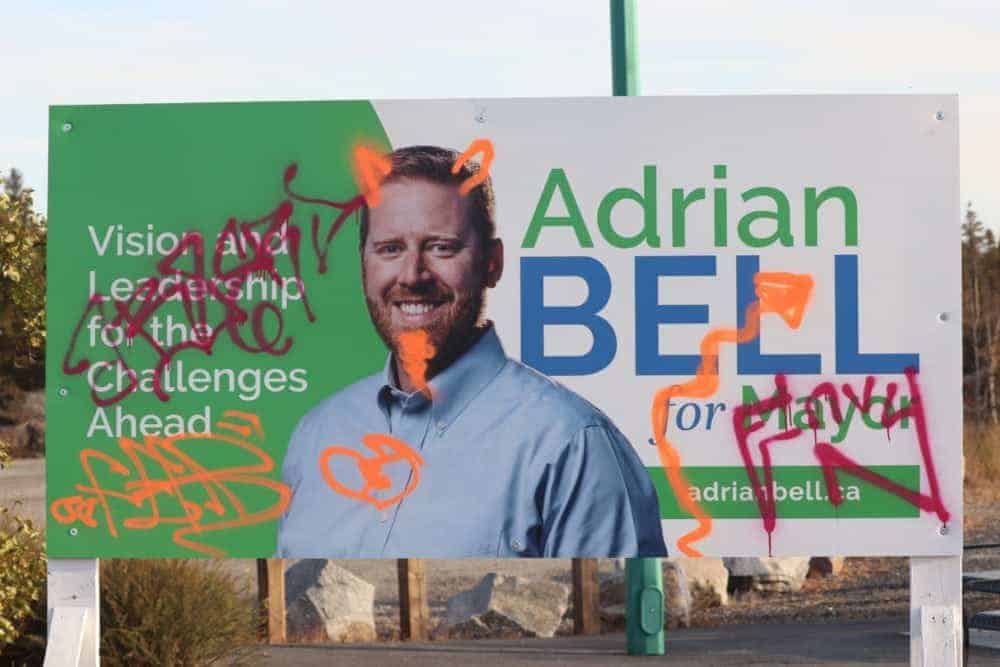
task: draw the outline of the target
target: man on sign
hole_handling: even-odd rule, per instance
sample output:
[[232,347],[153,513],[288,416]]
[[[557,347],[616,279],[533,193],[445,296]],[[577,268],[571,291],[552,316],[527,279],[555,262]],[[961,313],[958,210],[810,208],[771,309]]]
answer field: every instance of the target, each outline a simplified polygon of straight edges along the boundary
[[608,417],[571,390],[506,356],[491,322],[482,319],[487,289],[495,287],[503,272],[503,244],[495,234],[493,185],[489,176],[464,195],[460,186],[478,173],[477,165],[465,162],[452,174],[459,154],[439,147],[417,146],[393,151],[390,172],[380,187],[377,205],[363,211],[360,234],[362,277],[367,305],[376,330],[391,352],[383,371],[353,384],[320,403],[301,420],[291,439],[282,475],[294,497],[279,526],[278,557],[606,557],[666,555],[655,488],[633,448]]

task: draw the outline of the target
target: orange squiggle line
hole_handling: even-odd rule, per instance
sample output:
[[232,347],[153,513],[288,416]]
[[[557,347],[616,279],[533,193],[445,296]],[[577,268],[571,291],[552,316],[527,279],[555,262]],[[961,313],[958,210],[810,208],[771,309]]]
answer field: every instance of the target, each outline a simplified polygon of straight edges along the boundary
[[355,179],[369,207],[374,208],[380,204],[380,187],[385,178],[390,174],[392,166],[391,160],[377,149],[359,142],[353,149],[352,158]]
[[494,156],[494,148],[492,142],[488,139],[481,138],[473,141],[466,150],[454,163],[451,170],[451,174],[457,174],[463,165],[473,156],[479,153],[483,154],[478,171],[461,183],[458,193],[463,196],[468,194],[472,189],[487,179]]
[[422,392],[431,398],[431,389],[427,382],[426,376],[429,360],[433,358],[436,350],[429,341],[429,337],[426,331],[421,329],[403,331],[398,337],[399,359],[405,372],[418,391]]
[[751,302],[746,308],[745,325],[741,328],[720,328],[710,331],[703,337],[700,347],[701,360],[694,378],[685,383],[672,385],[658,391],[654,396],[651,414],[654,437],[661,462],[675,496],[683,508],[698,521],[698,527],[679,538],[676,546],[688,557],[701,557],[702,553],[690,545],[706,537],[712,532],[712,518],[690,494],[690,485],[682,471],[680,454],[666,436],[670,400],[676,397],[693,398],[706,398],[715,394],[719,386],[719,348],[724,343],[744,343],[758,337],[761,313],[775,312],[793,329],[798,329],[814,282],[810,276],[787,273],[758,273],[753,277],[758,301]]
[[[275,470],[274,460],[263,448],[245,439],[214,432],[210,433],[184,433],[168,437],[148,436],[141,443],[127,437],[119,438],[118,446],[131,468],[120,459],[89,447],[80,452],[81,467],[89,484],[76,484],[77,494],[57,499],[49,506],[53,519],[60,524],[79,522],[88,527],[98,527],[95,511],[103,510],[108,531],[112,537],[118,537],[119,531],[108,498],[123,501],[138,509],[148,508],[148,515],[126,517],[120,521],[122,528],[130,530],[150,530],[162,525],[176,526],[172,536],[177,545],[214,557],[224,557],[227,553],[219,549],[187,538],[211,532],[254,525],[278,518],[284,512],[291,500],[291,488],[267,476]],[[207,467],[180,448],[189,442],[200,448],[212,444],[241,450],[250,455],[248,464],[215,469]],[[268,489],[276,498],[264,510],[249,511],[231,484]],[[259,418],[254,414],[235,411],[225,411],[232,422],[217,422],[216,426],[240,432],[239,419],[248,423],[262,440],[264,435]],[[127,479],[114,488],[105,488],[98,480],[91,459],[103,462],[111,473]],[[174,498],[183,511],[179,514],[162,515],[158,499],[162,493]],[[185,489],[193,486],[199,489],[208,499],[196,503],[185,496]],[[151,460],[160,470],[148,468],[144,459]],[[206,510],[218,519],[205,522]]]

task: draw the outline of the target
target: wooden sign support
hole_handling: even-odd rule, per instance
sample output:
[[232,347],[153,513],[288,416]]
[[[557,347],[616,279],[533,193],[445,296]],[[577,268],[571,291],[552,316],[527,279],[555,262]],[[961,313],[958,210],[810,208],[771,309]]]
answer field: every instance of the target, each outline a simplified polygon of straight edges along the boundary
[[944,557],[910,557],[910,667],[957,667],[963,663],[962,626],[962,556],[948,556]]
[[99,569],[99,559],[48,559],[47,614],[48,638],[44,661],[44,667],[99,667],[100,634]]
[[584,635],[600,634],[601,628],[598,572],[599,560],[590,558],[573,558],[572,563],[572,571],[574,618],[574,633]]
[[284,559],[257,559],[258,595],[260,606],[266,616],[262,626],[262,638],[272,645],[287,643],[286,632],[285,579],[284,580],[285,564]]
[[425,640],[429,638],[430,615],[427,601],[425,567],[424,561],[419,559],[398,559],[397,564],[400,616],[400,638],[406,640]]

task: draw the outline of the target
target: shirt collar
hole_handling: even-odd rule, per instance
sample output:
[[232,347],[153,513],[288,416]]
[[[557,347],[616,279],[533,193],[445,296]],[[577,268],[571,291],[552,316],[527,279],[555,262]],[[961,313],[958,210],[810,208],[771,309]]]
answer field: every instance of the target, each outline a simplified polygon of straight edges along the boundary
[[[437,421],[437,428],[442,431],[450,427],[473,398],[477,395],[495,378],[507,361],[506,354],[491,322],[475,344],[442,372],[429,381],[434,417]],[[395,386],[391,353],[387,359],[382,373],[383,381],[378,391],[377,401],[384,412],[392,391],[399,391]]]

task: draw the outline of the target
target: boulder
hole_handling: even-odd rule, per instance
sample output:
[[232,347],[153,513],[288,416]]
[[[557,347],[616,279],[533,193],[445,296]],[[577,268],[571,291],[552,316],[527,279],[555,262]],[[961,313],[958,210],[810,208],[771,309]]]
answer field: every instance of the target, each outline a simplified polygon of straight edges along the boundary
[[728,604],[729,600],[728,588],[729,572],[721,558],[703,557],[696,558],[671,558],[670,562],[676,565],[684,574],[693,598],[701,600],[704,606],[724,606]]
[[569,589],[565,585],[553,582],[535,581],[520,577],[491,573],[484,577],[474,588],[459,593],[448,600],[446,614],[436,633],[440,637],[480,638],[493,637],[552,637],[559,626],[569,605]]
[[367,642],[376,640],[374,613],[374,586],[328,560],[307,559],[299,561],[290,567],[285,574],[286,586],[286,615],[287,631],[290,637],[312,640],[328,640],[342,642]]
[[724,563],[730,574],[731,587],[736,590],[752,590],[766,592],[794,592],[800,590],[809,570],[809,557],[766,558],[762,557],[734,557],[724,559]]
[[[684,572],[671,561],[663,560],[663,577],[665,628],[689,627],[692,599],[690,588]],[[627,590],[625,572],[612,574],[600,583],[600,602],[602,609],[602,617],[606,624],[616,627],[623,626],[625,622]]]
[[811,557],[809,564],[809,569],[807,578],[821,578],[831,576],[837,576],[843,568],[846,557]]

